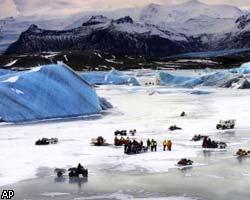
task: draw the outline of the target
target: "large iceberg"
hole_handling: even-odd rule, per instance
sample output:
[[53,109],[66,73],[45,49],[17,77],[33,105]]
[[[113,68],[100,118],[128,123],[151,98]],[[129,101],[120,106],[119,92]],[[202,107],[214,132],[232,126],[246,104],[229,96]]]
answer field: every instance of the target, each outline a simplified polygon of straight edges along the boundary
[[161,85],[170,85],[182,87],[193,87],[202,83],[202,79],[201,78],[191,77],[182,76],[174,75],[170,74],[166,72],[160,72],[159,75],[159,80]]
[[197,86],[213,86],[231,88],[244,89],[246,89],[250,88],[250,84],[246,77],[240,74],[235,74],[230,71],[226,70],[222,70],[224,71],[215,72],[208,74],[202,76],[192,77],[173,75],[166,72],[160,72],[159,75],[159,81],[161,85],[167,85],[181,87],[191,88]]
[[139,83],[135,77],[131,76],[128,75],[120,71],[113,69],[111,71],[107,72],[85,72],[80,74],[80,76],[90,84],[92,85],[96,84],[103,85],[107,85],[111,84],[118,85],[131,85],[138,86],[139,84]]
[[246,62],[248,63],[244,63],[238,68],[233,68],[229,71],[232,73],[248,74],[250,74],[250,62]]
[[0,101],[0,116],[3,121],[10,122],[19,122],[49,119],[54,118],[64,118],[80,116],[100,113],[101,109],[110,106],[107,102],[97,96],[96,92],[89,84],[63,63],[54,64],[41,66],[28,71],[10,73],[6,75],[0,76],[0,92],[1,96]]
[[202,85],[207,86],[219,86],[223,84],[229,80],[235,77],[233,76],[235,75],[233,75],[229,72],[225,70],[219,72],[215,72],[202,76],[201,77],[202,81]]
[[14,73],[14,71],[9,70],[0,68],[0,76],[2,76],[8,74]]

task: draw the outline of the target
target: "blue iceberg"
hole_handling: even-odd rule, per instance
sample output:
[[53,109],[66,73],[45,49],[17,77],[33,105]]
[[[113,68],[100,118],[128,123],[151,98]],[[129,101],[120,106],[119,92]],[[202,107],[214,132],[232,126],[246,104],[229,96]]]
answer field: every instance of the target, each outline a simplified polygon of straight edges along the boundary
[[202,85],[207,86],[219,86],[223,84],[232,78],[233,78],[232,74],[229,72],[225,70],[224,71],[216,72],[206,75],[205,75],[201,77],[202,81]]
[[98,97],[94,89],[89,84],[63,63],[54,64],[41,66],[28,71],[10,73],[6,75],[0,76],[0,92],[1,96],[0,103],[0,116],[3,121],[8,122],[17,122],[32,121],[56,118],[65,118],[81,116],[100,113],[101,110],[110,106],[107,101]]
[[229,71],[232,73],[248,74],[250,74],[250,62],[246,62],[248,63],[244,63],[238,68],[233,68]]
[[93,85],[97,84],[100,85],[107,85],[111,84],[116,85],[132,85],[136,86],[140,85],[136,78],[132,76],[127,75],[124,73],[114,69],[110,70],[112,71],[106,72],[85,72],[80,74],[80,76],[90,84]]
[[188,88],[196,86],[202,83],[203,82],[201,78],[192,77],[180,76],[170,74],[166,72],[160,72],[159,75],[159,80],[161,85],[172,85],[182,87],[186,87]]
[[15,73],[15,71],[4,69],[1,68],[0,71],[0,76],[2,76],[8,74]]
[[173,75],[166,72],[160,72],[159,75],[159,80],[161,85],[170,85],[180,87],[190,88],[201,85],[204,86],[219,86],[219,87],[235,77],[233,74],[228,71],[224,70],[225,71],[216,72],[206,75],[196,77],[192,77]]

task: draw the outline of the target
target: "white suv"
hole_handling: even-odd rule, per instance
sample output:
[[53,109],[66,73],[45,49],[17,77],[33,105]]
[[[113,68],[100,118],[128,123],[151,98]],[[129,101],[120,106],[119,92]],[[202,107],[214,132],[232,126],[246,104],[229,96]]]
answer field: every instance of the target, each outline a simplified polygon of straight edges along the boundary
[[217,129],[232,129],[236,126],[235,125],[236,120],[232,119],[230,120],[220,120],[218,124],[216,126]]

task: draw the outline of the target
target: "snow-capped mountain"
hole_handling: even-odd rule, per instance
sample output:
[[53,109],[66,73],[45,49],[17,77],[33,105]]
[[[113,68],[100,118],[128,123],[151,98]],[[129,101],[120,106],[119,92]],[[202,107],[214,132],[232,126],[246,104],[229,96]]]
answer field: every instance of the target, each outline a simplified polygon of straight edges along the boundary
[[[196,0],[192,0],[183,4],[175,5],[163,5],[151,4],[143,8],[119,9],[121,10],[106,12],[96,15],[91,15],[91,13],[82,13],[68,19],[54,26],[56,20],[47,22],[47,28],[44,26],[46,21],[40,21],[35,25],[30,26],[28,30],[22,33],[17,41],[8,47],[6,53],[29,53],[47,51],[86,50],[99,50],[114,53],[153,55],[173,55],[171,54],[193,51],[199,51],[222,50],[236,48],[250,48],[250,42],[248,43],[249,24],[250,20],[249,14],[234,6],[224,5],[211,5],[200,2]],[[63,29],[63,26],[67,30],[55,31],[48,30]]]
[[163,5],[151,4],[144,9],[139,16],[139,20],[145,23],[149,24],[153,24],[158,26],[162,28],[170,28],[180,33],[184,33],[190,35],[194,35],[206,33],[219,33],[229,31],[234,27],[234,23],[237,18],[245,13],[238,8],[233,6],[225,5],[210,5],[200,2],[196,0],[192,0],[183,4],[166,6]]
[[18,41],[10,45],[6,52],[7,54],[16,53],[26,53],[48,51],[82,50],[99,50],[116,53],[152,55],[156,54],[163,55],[167,52],[171,51],[174,53],[181,52],[189,47],[189,43],[185,35],[179,34],[164,30],[159,29],[157,26],[141,24],[142,23],[135,22],[129,16],[115,20],[110,19],[101,15],[93,16],[79,27],[74,29],[60,31],[44,30],[39,28],[35,25],[31,25],[28,30],[22,33],[19,38]]

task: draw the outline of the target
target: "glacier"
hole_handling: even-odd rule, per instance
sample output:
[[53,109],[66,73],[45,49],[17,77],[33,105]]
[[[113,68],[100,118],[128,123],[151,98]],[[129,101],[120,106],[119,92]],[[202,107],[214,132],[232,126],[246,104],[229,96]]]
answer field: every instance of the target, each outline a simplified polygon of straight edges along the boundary
[[108,109],[111,105],[106,100],[98,97],[94,89],[84,80],[73,71],[66,65],[62,63],[58,63],[58,64],[44,65],[28,71],[16,72],[8,73],[5,75],[0,76],[0,92],[1,96],[0,103],[0,116],[2,121],[9,122],[18,122],[33,121],[57,118],[65,118],[81,116],[95,114],[99,114],[104,109]]
[[113,69],[108,72],[88,72],[80,73],[80,76],[90,84],[93,85],[97,84],[98,85],[111,85],[109,84],[118,85],[129,85],[138,86],[140,85],[138,81],[135,77],[128,75],[120,71]]

